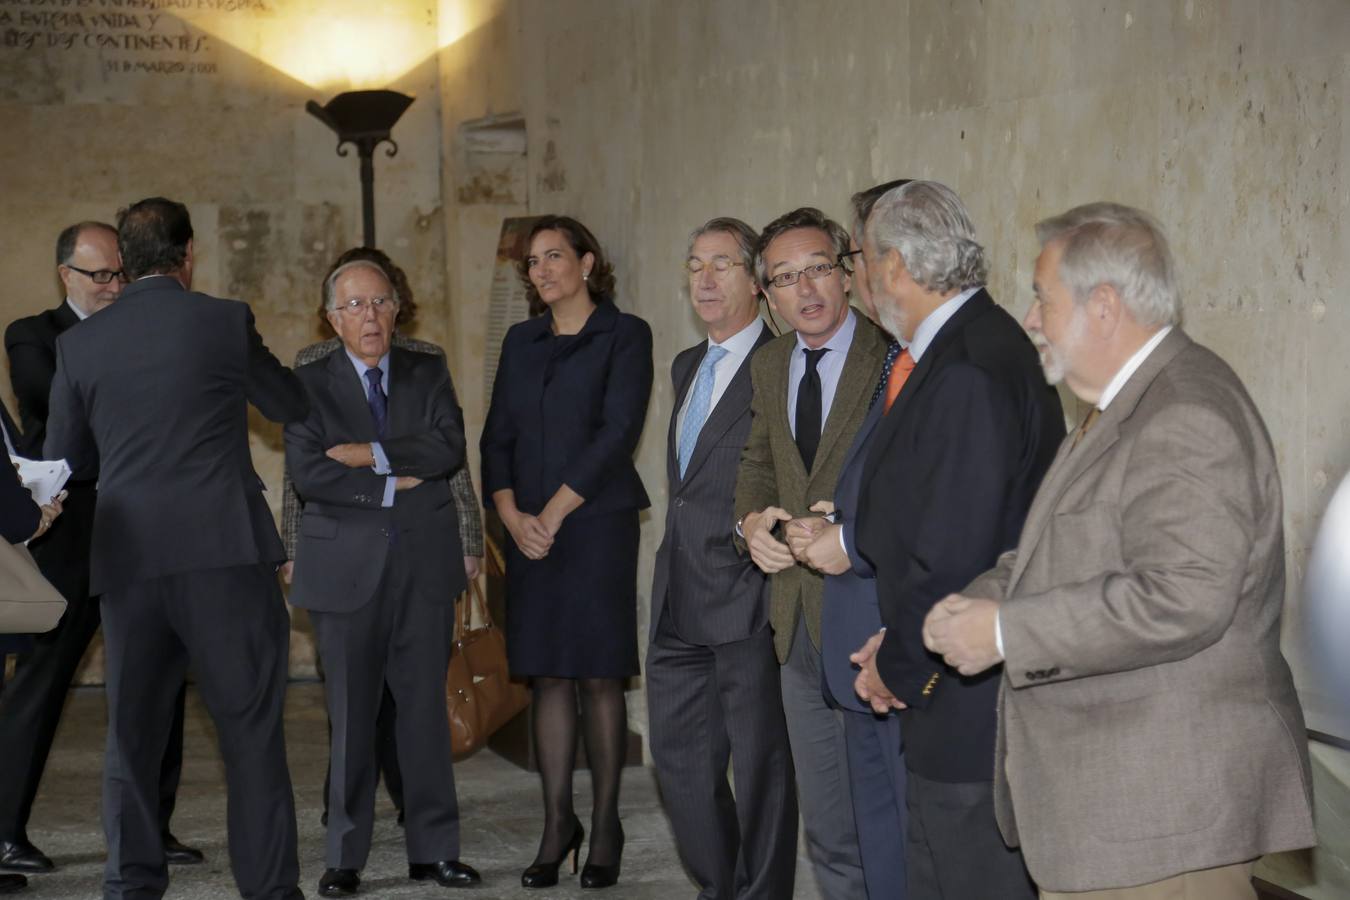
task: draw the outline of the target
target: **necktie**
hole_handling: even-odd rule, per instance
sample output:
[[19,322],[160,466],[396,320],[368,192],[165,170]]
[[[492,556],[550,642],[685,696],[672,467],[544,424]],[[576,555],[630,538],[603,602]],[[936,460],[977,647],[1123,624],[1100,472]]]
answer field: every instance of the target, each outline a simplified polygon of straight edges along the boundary
[[369,384],[368,397],[368,402],[374,423],[378,440],[385,440],[387,432],[388,400],[383,388],[382,382],[383,372],[379,367],[370,367],[365,371],[365,376]]
[[889,411],[916,364],[907,348],[900,353],[895,362],[888,377],[886,389],[885,412]]
[[1075,449],[1099,417],[1101,412],[1095,405],[1085,418],[1075,433],[1070,450]]
[[811,471],[821,435],[822,421],[822,387],[816,365],[829,348],[812,350],[803,348],[806,362],[805,371],[799,384],[796,402],[795,441],[807,472]]
[[889,377],[895,362],[901,350],[899,343],[893,340],[889,342],[887,352],[879,378],[873,393],[869,401],[869,410],[883,395],[884,390],[889,382]]
[[710,345],[699,367],[679,436],[678,451],[679,475],[683,478],[694,450],[698,437],[710,411],[715,379],[715,366],[728,352],[724,347]]

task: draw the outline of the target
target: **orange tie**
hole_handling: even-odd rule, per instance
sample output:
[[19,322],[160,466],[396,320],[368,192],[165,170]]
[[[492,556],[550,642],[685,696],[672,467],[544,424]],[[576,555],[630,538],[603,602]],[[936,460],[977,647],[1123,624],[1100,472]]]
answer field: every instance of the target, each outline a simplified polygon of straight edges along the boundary
[[887,380],[884,411],[888,412],[901,391],[903,386],[916,365],[907,347],[899,355],[894,361]]

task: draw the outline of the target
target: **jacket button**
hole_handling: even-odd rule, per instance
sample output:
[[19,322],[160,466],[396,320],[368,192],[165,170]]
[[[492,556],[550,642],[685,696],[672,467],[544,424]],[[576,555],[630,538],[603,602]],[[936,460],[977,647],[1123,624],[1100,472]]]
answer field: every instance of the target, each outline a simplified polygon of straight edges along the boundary
[[1039,671],[1028,671],[1024,673],[1024,677],[1028,680],[1035,680],[1039,679],[1040,675]]
[[675,503],[676,507],[681,507],[685,504],[683,498],[676,498]]
[[1048,677],[1054,677],[1060,675],[1060,669],[1057,667],[1053,667],[1045,673]]

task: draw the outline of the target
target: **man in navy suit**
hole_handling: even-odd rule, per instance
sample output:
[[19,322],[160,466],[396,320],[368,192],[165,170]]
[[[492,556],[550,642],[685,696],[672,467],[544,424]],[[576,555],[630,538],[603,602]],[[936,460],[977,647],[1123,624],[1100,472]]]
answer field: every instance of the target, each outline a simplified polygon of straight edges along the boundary
[[1001,553],[1015,546],[1030,502],[1065,432],[1058,395],[1044,384],[1035,348],[1014,318],[995,304],[983,287],[987,266],[965,206],[951,189],[933,182],[910,182],[881,197],[866,224],[862,249],[872,297],[885,330],[907,345],[892,367],[883,399],[884,414],[871,437],[862,468],[852,545],[844,542],[874,569],[883,631],[873,636],[853,658],[862,668],[854,688],[880,712],[903,708],[907,817],[906,865],[910,899],[1032,898],[1036,895],[1019,853],[1005,846],[994,819],[992,781],[998,673],[967,679],[948,669],[922,646],[922,622],[933,605],[993,565]]
[[[686,261],[689,299],[709,338],[680,353],[672,364],[675,404],[668,432],[667,470],[670,488],[664,537],[656,556],[646,677],[653,758],[680,855],[703,896],[736,900],[772,900],[792,896],[796,863],[797,807],[792,764],[768,609],[768,579],[750,559],[739,556],[729,532],[739,460],[751,426],[750,358],[773,334],[757,314],[758,291],[752,270],[757,234],[741,220],[716,217],[692,233]],[[734,765],[735,796],[727,781],[728,762]]]

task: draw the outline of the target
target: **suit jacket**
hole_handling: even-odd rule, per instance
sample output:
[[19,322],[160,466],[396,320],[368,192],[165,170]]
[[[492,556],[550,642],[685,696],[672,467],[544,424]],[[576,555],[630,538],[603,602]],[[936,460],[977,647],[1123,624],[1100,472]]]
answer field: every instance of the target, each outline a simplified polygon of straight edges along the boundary
[[[56,363],[56,343],[58,336],[79,323],[79,318],[66,301],[55,308],[14,321],[5,331],[5,345],[9,357],[11,383],[18,402],[23,431],[10,431],[18,453],[29,458],[42,458],[48,415],[48,404]],[[69,480],[62,514],[47,532],[30,546],[35,560],[44,573],[58,587],[69,602],[80,602],[86,598],[77,595],[82,591],[88,569],[95,511],[96,481],[92,478]]]
[[[444,359],[395,347],[390,350],[388,438],[378,439],[364,386],[345,352],[336,352],[296,370],[312,401],[308,417],[285,428],[286,459],[303,503],[290,600],[297,607],[326,612],[352,612],[372,600],[379,585],[391,544],[397,540],[416,563],[417,597],[430,603],[451,604],[466,585],[456,513],[447,477],[464,462],[465,442],[462,416]],[[394,476],[417,476],[425,483],[397,494],[391,507],[382,507],[387,477],[368,468],[353,469],[326,457],[326,450],[338,443],[380,441]]]
[[[449,480],[458,520],[459,532],[464,556],[484,556],[484,542],[479,503],[466,458],[466,463],[453,473]],[[289,467],[283,469],[281,533],[288,559],[294,559],[297,546],[301,509],[299,497],[295,490]],[[342,347],[341,340],[334,338],[308,345],[298,351],[294,363],[297,368],[325,357]],[[395,332],[392,341],[394,347],[445,357],[444,349],[432,343],[405,337]]]
[[551,337],[551,312],[513,325],[504,339],[490,406],[480,443],[484,502],[491,508],[494,491],[512,488],[517,506],[523,512],[537,514],[564,483],[587,501],[570,515],[568,521],[608,512],[647,508],[650,503],[632,458],[643,428],[653,378],[651,329],[641,318],[620,312],[612,301],[599,303],[579,333],[565,338]]
[[838,706],[857,712],[872,713],[871,707],[858,698],[854,688],[857,671],[849,657],[882,628],[882,622],[877,596],[876,574],[870,563],[857,552],[855,530],[863,470],[870,439],[884,415],[884,402],[876,398],[872,403],[844,459],[834,497],[838,521],[843,527],[845,545],[849,548],[850,570],[839,575],[824,576],[821,623],[821,651],[823,675],[828,692]]
[[998,671],[963,679],[923,647],[921,631],[924,616],[945,594],[959,590],[1016,543],[1031,499],[1065,432],[1059,395],[1047,385],[1035,349],[1020,325],[983,290],[970,297],[937,333],[871,439],[864,464],[854,539],[858,551],[875,569],[880,612],[887,631],[877,658],[882,681],[911,709],[902,715],[908,768],[925,777],[949,783],[991,780]]
[[249,402],[271,421],[287,421],[304,415],[308,406],[300,382],[265,348],[247,304],[188,291],[171,276],[154,276],[130,284],[115,303],[59,337],[44,451],[47,458],[68,458],[77,478],[99,478],[93,535],[91,593],[98,594],[169,574],[281,561],[285,556],[250,455],[247,410]]
[[1305,726],[1290,673],[1279,647],[1285,580],[1281,489],[1275,456],[1263,420],[1236,375],[1222,360],[1175,329],[1149,355],[1075,449],[1065,441],[1033,504],[1017,548],[966,589],[967,594],[1002,599],[1000,616],[1005,655],[995,796],[1000,826],[1011,844],[1020,841],[1033,878],[1049,891],[1086,891],[1136,884],[1315,844]]
[[[819,500],[832,500],[845,453],[867,411],[868,403],[886,354],[887,341],[880,329],[855,309],[856,327],[823,430],[811,472],[807,473],[790,428],[787,407],[789,362],[797,343],[795,331],[776,338],[755,354],[752,363],[752,425],[736,479],[735,519],[775,504],[795,516],[808,515],[810,506]],[[814,646],[820,647],[823,576],[805,566],[795,565],[771,577],[770,620],[775,633],[775,650],[781,663],[787,660],[800,610],[804,610],[808,634]],[[737,547],[745,549],[745,542],[737,538]]]
[[[654,639],[663,608],[669,607],[671,622],[677,635],[687,643],[708,646],[744,640],[767,625],[767,578],[752,562],[737,551],[729,524],[735,520],[733,502],[739,459],[751,429],[751,368],[754,352],[741,365],[705,421],[683,479],[678,464],[678,417],[709,345],[705,341],[680,353],[671,364],[675,398],[666,443],[669,492],[665,532],[655,560],[650,633]],[[763,322],[754,349],[769,342],[773,334]]]

